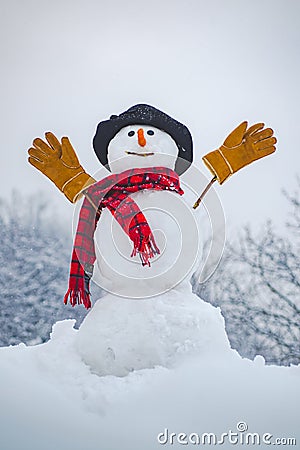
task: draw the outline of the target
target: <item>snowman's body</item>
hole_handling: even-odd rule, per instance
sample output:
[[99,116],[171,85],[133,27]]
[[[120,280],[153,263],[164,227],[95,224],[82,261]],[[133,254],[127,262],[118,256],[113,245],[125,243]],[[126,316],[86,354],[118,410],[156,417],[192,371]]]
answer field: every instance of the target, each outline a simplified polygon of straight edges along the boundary
[[78,352],[94,373],[101,375],[107,375],[126,376],[130,371],[144,369],[151,369],[157,366],[174,367],[187,358],[197,355],[201,358],[205,355],[214,359],[220,357],[229,350],[230,346],[225,330],[224,320],[219,309],[203,301],[192,292],[190,282],[186,280],[164,294],[153,297],[136,300],[109,294],[98,300],[82,324],[77,334],[76,345]]
[[108,210],[103,210],[101,221],[95,234],[96,252],[96,262],[93,280],[107,291],[115,294],[133,298],[143,298],[163,293],[174,287],[190,275],[199,255],[197,229],[194,223],[192,229],[188,227],[193,219],[185,217],[184,227],[180,215],[183,200],[177,194],[169,192],[146,191],[137,193],[131,196],[144,214],[150,226],[160,253],[150,260],[150,265],[143,266],[138,255],[131,257],[133,246],[132,242]]
[[[123,375],[133,370],[153,367],[157,365],[169,366],[176,363],[181,356],[220,348],[219,341],[223,340],[224,348],[228,346],[222,319],[212,306],[204,303],[192,293],[189,280],[199,254],[199,241],[198,230],[191,205],[184,204],[185,199],[173,192],[148,190],[136,193],[132,197],[145,215],[161,253],[150,260],[151,266],[142,266],[138,255],[131,259],[132,242],[108,210],[103,210],[95,236],[97,262],[95,266],[94,279],[109,292],[95,304],[80,327],[77,338],[77,348],[83,359],[97,374],[104,375],[108,374]],[[178,148],[174,140],[167,133],[149,126],[133,125],[121,129],[111,141],[108,147],[108,161],[111,172],[118,173],[131,168],[163,166],[174,169],[178,153]],[[214,337],[208,333],[213,323],[216,331]]]

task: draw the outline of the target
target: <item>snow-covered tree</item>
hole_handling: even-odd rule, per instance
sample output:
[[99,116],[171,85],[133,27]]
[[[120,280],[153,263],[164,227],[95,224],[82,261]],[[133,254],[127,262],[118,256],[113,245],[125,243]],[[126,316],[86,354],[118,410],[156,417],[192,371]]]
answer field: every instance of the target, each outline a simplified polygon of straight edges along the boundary
[[69,264],[72,237],[67,234],[63,227],[58,226],[59,222],[57,218],[53,216],[53,209],[41,194],[24,198],[20,193],[14,192],[11,199],[0,199],[0,225],[1,229],[0,246],[0,345],[16,344],[22,341],[28,344],[40,343],[48,339],[52,324],[58,320],[71,317],[76,319],[79,324],[86,313],[83,308],[74,308],[63,305],[63,295],[67,288]]
[[268,221],[260,232],[254,235],[249,227],[245,227],[238,242],[228,244],[220,265],[215,273],[207,283],[195,287],[196,292],[204,299],[221,307],[226,323],[227,332],[232,346],[238,350],[241,355],[252,359],[258,354],[263,355],[267,362],[283,365],[296,364],[300,363],[300,207],[300,200],[299,191],[291,195],[285,194],[291,206],[291,213],[287,225],[287,235],[281,236],[275,231],[272,222]]

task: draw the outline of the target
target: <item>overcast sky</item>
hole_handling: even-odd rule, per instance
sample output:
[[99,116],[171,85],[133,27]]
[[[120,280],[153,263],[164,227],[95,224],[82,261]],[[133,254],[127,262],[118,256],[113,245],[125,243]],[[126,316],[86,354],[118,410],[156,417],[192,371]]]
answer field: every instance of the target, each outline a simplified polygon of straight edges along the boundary
[[[262,223],[268,216],[280,225],[284,222],[287,212],[286,202],[280,192],[283,187],[290,190],[295,189],[295,176],[300,166],[299,136],[299,64],[300,2],[296,0],[190,0],[142,1],[42,0],[2,0],[0,8],[1,60],[1,147],[2,195],[7,195],[13,187],[25,192],[45,191],[59,206],[59,211],[67,216],[73,208],[47,179],[27,163],[27,152],[32,140],[50,130],[59,136],[69,135],[83,165],[91,174],[97,170],[99,163],[94,154],[91,142],[98,122],[123,111],[136,103],[145,102],[157,107],[187,125],[194,139],[195,165],[202,167],[201,156],[219,146],[229,132],[245,119],[251,123],[262,121],[273,128],[278,139],[277,152],[238,173],[222,186],[217,186],[230,229],[235,229],[245,222]],[[209,174],[203,165],[203,172]]]

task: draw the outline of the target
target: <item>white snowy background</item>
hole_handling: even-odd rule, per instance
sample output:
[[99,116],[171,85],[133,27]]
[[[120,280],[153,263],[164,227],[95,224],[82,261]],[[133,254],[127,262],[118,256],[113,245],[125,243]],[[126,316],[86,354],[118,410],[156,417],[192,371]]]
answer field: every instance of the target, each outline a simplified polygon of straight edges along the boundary
[[[203,154],[217,147],[236,125],[246,119],[251,123],[261,121],[274,128],[278,141],[277,154],[246,169],[223,186],[218,188],[230,228],[235,230],[247,220],[254,226],[267,217],[272,217],[280,227],[285,223],[286,205],[281,193],[281,188],[292,189],[300,160],[297,138],[299,111],[299,1],[292,1],[170,1],[135,2],[11,0],[0,4],[1,64],[1,145],[2,195],[7,195],[14,188],[30,193],[43,189],[57,204],[57,211],[71,227],[72,207],[41,174],[28,165],[26,152],[33,138],[51,130],[59,136],[69,135],[85,168],[92,174],[99,165],[90,144],[98,122],[139,102],[152,104],[186,124],[192,132],[195,146],[195,163],[200,167]],[[72,328],[74,322],[66,321],[56,324],[50,342],[29,348],[22,344],[0,349],[0,448],[4,450],[108,450],[161,448],[155,437],[166,428],[175,433],[210,432],[220,435],[230,429],[236,431],[237,422],[246,421],[250,432],[270,433],[275,437],[296,437],[299,445],[299,367],[266,367],[260,356],[253,362],[242,358],[229,347],[220,311],[200,300],[193,311],[182,313],[182,305],[176,304],[169,326],[188,334],[189,313],[200,335],[193,342],[183,338],[178,344],[171,334],[169,352],[159,354],[160,340],[153,339],[153,330],[164,323],[162,339],[168,336],[167,315],[156,318],[155,309],[149,311],[153,327],[145,330],[141,322],[132,320],[128,342],[139,332],[154,354],[149,366],[120,377],[113,367],[108,375],[89,368],[80,357],[78,332]],[[123,323],[116,313],[114,327],[121,330]],[[140,357],[145,363],[150,357],[146,350]]]

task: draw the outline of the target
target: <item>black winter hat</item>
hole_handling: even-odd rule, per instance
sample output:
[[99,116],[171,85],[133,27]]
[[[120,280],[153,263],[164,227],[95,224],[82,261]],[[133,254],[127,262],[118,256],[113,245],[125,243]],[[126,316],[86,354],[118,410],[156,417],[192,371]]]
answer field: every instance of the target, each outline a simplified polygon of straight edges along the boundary
[[99,123],[93,141],[93,146],[96,154],[101,163],[110,170],[107,157],[109,143],[118,132],[123,128],[129,125],[148,125],[153,126],[168,133],[176,143],[179,150],[178,157],[175,166],[175,170],[179,176],[186,171],[193,161],[193,144],[191,135],[187,127],[169,116],[163,112],[147,104],[137,104],[119,115],[112,115],[109,120],[103,121]]

